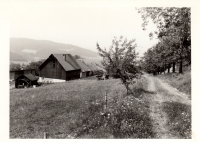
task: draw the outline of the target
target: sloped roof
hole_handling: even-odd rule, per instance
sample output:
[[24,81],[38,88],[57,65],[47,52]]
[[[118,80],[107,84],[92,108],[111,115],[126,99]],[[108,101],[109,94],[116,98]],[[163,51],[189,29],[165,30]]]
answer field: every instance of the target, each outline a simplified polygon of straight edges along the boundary
[[88,64],[88,66],[92,71],[96,71],[100,69],[96,68],[96,66],[92,64]]
[[103,68],[98,66],[96,66],[98,69],[104,71],[102,72],[106,72],[107,71]]
[[33,74],[29,73],[25,74],[22,75],[24,76],[30,80],[33,81],[37,80],[39,78],[36,78]]
[[[71,54],[52,54],[48,57],[50,58],[52,56],[56,58],[57,60],[61,65],[64,69],[66,71],[77,70],[81,69],[81,68],[77,62],[76,61]],[[43,63],[41,64],[39,68],[43,68],[42,67],[48,59]],[[62,57],[65,56],[66,56],[66,58]]]
[[90,71],[92,70],[83,62],[79,60],[76,60],[79,65],[81,68],[83,72]]
[[[74,58],[73,58],[71,54],[52,54],[58,61],[63,67],[65,70],[65,71],[76,70],[81,69],[81,68]],[[63,59],[63,55],[67,56],[66,57],[66,60]]]

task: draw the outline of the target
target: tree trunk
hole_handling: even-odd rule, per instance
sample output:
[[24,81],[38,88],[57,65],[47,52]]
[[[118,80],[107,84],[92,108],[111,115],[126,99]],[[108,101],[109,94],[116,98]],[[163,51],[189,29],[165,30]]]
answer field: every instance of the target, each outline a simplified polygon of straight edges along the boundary
[[170,73],[170,69],[171,65],[170,63],[168,66],[168,73]]
[[183,73],[182,70],[182,60],[181,58],[179,69],[179,73]]
[[134,94],[130,88],[129,89],[128,83],[127,83],[125,78],[123,76],[120,70],[118,68],[118,71],[116,72],[118,72],[121,79],[127,90],[127,94],[128,94],[128,90],[131,94]]
[[164,67],[164,71],[163,71],[165,75],[165,65]]
[[173,73],[175,73],[175,64],[177,63],[173,62]]

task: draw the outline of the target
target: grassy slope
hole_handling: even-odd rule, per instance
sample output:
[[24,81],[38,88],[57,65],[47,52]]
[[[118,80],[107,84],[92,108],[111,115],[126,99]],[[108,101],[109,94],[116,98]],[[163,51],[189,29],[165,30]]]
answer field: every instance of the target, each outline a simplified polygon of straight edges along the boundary
[[[174,96],[167,91],[162,89],[157,89],[158,93],[163,94],[165,101],[163,104],[162,111],[166,113],[168,117],[167,125],[168,125],[170,133],[171,133],[179,137],[179,138],[190,139],[191,137],[191,105],[187,105],[183,103],[180,101],[174,101],[170,99],[174,97]],[[156,86],[159,88],[161,88],[159,83],[156,83]]]
[[[180,102],[172,102],[174,101],[167,102],[167,101],[163,103],[163,111],[167,114],[169,119],[167,123],[169,127],[171,132],[179,134],[181,138],[191,138],[191,106],[186,105]],[[166,74],[157,76],[162,79],[171,85],[176,88],[180,91],[186,93],[191,100],[191,73],[190,68],[185,68],[183,74],[174,73]],[[166,92],[162,92],[166,94],[166,96],[169,95],[171,95]],[[158,86],[160,85],[158,84],[157,84]]]
[[183,74],[173,73],[169,73],[168,75],[168,73],[160,75],[157,76],[162,79],[163,79],[163,80],[179,90],[179,91],[183,92],[187,94],[190,99],[191,97],[191,73],[190,68],[186,68],[185,70],[184,68],[184,72]]
[[[143,78],[134,88],[134,95],[139,99],[144,101],[139,102],[135,101],[131,95],[126,95],[126,91],[124,87],[117,78],[104,81],[88,80],[79,80],[58,84],[52,84],[48,86],[26,89],[15,89],[10,91],[10,138],[42,138],[45,131],[49,138],[68,138],[72,137],[79,138],[150,138],[154,136],[151,121],[149,118],[148,102],[143,99],[146,87]],[[105,91],[108,95],[108,107],[107,111],[103,110]],[[104,113],[109,115],[100,115]]]

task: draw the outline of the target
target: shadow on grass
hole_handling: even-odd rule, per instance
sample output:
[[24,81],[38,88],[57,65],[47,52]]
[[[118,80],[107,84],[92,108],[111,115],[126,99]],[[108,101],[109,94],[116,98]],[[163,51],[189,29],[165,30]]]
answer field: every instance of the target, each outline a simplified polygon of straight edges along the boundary
[[169,121],[167,122],[170,129],[170,131],[171,131],[178,134],[181,137],[179,138],[187,139],[191,139],[191,106],[186,105],[181,103],[175,102],[164,102],[163,105],[163,111],[167,113]]
[[148,94],[157,94],[155,93],[157,92],[153,91],[146,90],[142,88],[134,87],[132,90],[133,94],[132,95],[129,91],[128,94],[124,94],[124,96],[128,96],[131,95],[137,98],[141,97],[141,95]]

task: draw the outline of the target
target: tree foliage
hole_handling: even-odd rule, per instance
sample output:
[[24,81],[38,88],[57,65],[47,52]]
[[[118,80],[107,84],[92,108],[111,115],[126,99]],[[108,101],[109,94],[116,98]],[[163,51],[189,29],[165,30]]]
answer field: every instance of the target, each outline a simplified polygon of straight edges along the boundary
[[137,54],[135,51],[136,46],[138,46],[135,43],[135,39],[129,41],[121,36],[118,40],[116,37],[112,40],[112,45],[110,46],[108,51],[105,49],[100,48],[99,44],[97,42],[97,49],[99,53],[100,56],[104,58],[103,59],[102,64],[109,74],[114,77],[119,77],[125,85],[128,91],[129,90],[131,92],[130,88],[128,87],[129,81],[130,78],[134,78],[138,75],[137,74],[139,71],[137,67],[137,62],[136,60]]
[[21,65],[20,64],[10,63],[10,71],[14,71],[19,70],[21,69]]
[[82,58],[78,55],[74,55],[74,58],[76,59],[80,59]]
[[[150,67],[151,66],[155,67],[150,70],[153,71],[158,70],[158,68],[163,68],[171,66],[171,64],[179,63],[179,73],[182,73],[182,69],[183,63],[184,62],[188,65],[192,64],[191,63],[191,15],[190,8],[182,7],[184,8],[177,8],[173,7],[167,8],[152,7],[150,8],[142,8],[138,9],[138,11],[142,16],[143,22],[142,26],[144,30],[148,24],[148,19],[150,18],[156,25],[158,29],[158,31],[151,32],[149,35],[151,39],[152,38],[156,37],[160,40],[158,44],[157,44],[148,51],[147,52],[144,57],[146,62],[153,62],[155,64],[151,65],[147,63],[146,64],[149,71]],[[153,61],[148,61],[148,60],[152,60]]]
[[31,62],[27,65],[23,67],[25,68],[23,69],[38,69],[38,67],[46,60],[39,60],[41,61]]

